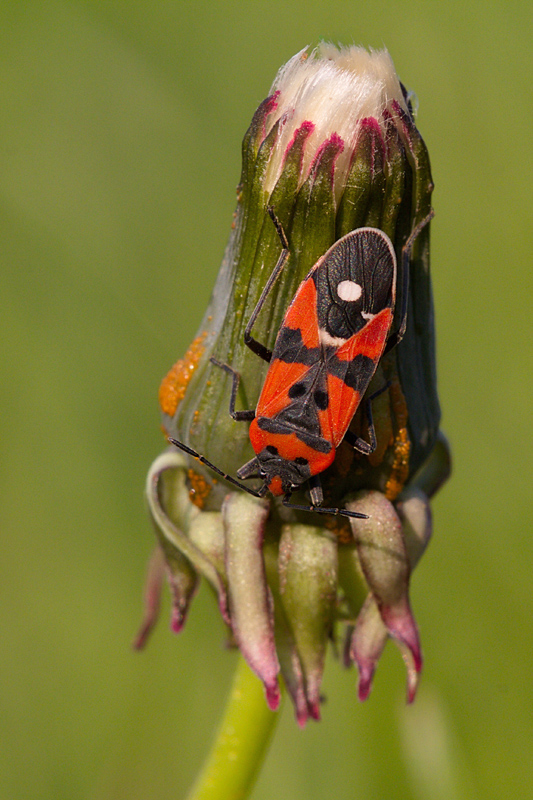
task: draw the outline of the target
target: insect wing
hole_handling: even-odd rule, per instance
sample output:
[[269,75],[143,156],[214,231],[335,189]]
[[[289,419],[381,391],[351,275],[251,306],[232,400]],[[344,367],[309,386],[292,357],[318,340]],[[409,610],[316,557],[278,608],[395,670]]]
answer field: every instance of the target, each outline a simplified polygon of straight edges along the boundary
[[356,333],[366,326],[367,322],[385,308],[394,309],[396,286],[396,258],[393,245],[388,236],[379,229],[366,227],[353,231],[336,242],[317,265],[316,270],[311,273],[317,289],[316,307],[320,341],[324,345],[341,346]]
[[319,362],[321,356],[316,309],[316,289],[313,281],[306,277],[300,286],[286,313],[275,344],[270,365],[257,406],[256,415],[273,417],[286,407],[290,401],[289,391],[303,379],[311,368]]
[[374,374],[386,344],[386,339],[392,323],[393,314],[391,309],[385,308],[370,321],[362,329],[337,350],[334,356],[328,362],[328,390],[331,437],[334,447],[338,447],[344,436]]
[[[342,440],[376,369],[384,349],[393,318],[396,284],[396,259],[392,243],[387,235],[375,228],[360,228],[339,239],[314,266],[299,288],[288,309],[276,341],[270,365],[256,410],[256,416],[273,418],[283,413],[293,401],[297,391],[301,392],[299,407],[303,409],[305,400],[306,414],[297,413],[302,423],[318,436],[337,447]],[[312,413],[316,418],[316,425],[304,418]]]
[[333,245],[318,265],[312,277],[317,289],[316,307],[320,341],[327,364],[327,385],[330,438],[336,448],[340,444],[376,369],[383,352],[393,319],[396,288],[396,259],[393,245],[388,236],[376,228],[360,228],[348,234]]

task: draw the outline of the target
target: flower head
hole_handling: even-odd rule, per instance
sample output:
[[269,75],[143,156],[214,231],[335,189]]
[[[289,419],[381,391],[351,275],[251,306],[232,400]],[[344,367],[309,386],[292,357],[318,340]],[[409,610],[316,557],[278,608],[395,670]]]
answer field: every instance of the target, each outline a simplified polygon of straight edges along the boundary
[[[160,396],[165,434],[247,484],[257,471],[265,482],[253,498],[213,473],[211,468],[172,448],[155,461],[148,474],[147,497],[158,540],[159,555],[152,567],[147,615],[138,643],[142,644],[155,619],[162,563],[168,572],[174,603],[173,628],[181,629],[200,574],[212,585],[232,638],[265,686],[267,702],[275,709],[279,701],[278,676],[282,672],[300,724],[319,716],[321,682],[327,643],[345,625],[345,662],[358,665],[360,699],[367,697],[377,662],[388,637],[396,641],[408,668],[408,699],[413,700],[422,662],[417,629],[407,596],[410,575],[430,537],[429,498],[449,472],[448,451],[438,429],[440,415],[435,382],[433,321],[428,261],[431,178],[426,148],[414,124],[409,99],[397,77],[388,52],[322,45],[310,53],[302,50],[281,69],[266,100],[258,107],[243,143],[243,166],[233,229],[208,310],[193,345],[162,382]],[[346,518],[308,513],[303,498],[291,508],[263,495],[287,493],[287,488],[265,479],[264,461],[253,455],[247,426],[239,409],[253,409],[264,386],[269,357],[289,305],[309,271],[339,239],[359,228],[374,230],[388,244],[395,267],[395,302],[390,303],[392,316],[364,390],[372,405],[359,399],[345,439],[337,443],[319,471],[325,497],[314,482],[311,503],[342,511]],[[302,304],[297,327],[285,317],[285,329],[293,331],[313,318],[312,308]],[[359,297],[352,283],[338,293],[346,305]],[[268,372],[272,395],[281,396],[279,372]],[[292,384],[287,364],[298,365],[303,349],[281,365]],[[305,472],[290,481],[293,490],[305,489]],[[322,332],[322,352],[340,344]],[[280,269],[280,238],[287,237],[288,251]],[[318,409],[306,401],[297,414],[316,415]],[[280,275],[257,305],[277,264]],[[320,407],[324,400],[315,391],[314,400]],[[375,447],[363,445],[375,434]],[[227,413],[231,393],[233,416]]]

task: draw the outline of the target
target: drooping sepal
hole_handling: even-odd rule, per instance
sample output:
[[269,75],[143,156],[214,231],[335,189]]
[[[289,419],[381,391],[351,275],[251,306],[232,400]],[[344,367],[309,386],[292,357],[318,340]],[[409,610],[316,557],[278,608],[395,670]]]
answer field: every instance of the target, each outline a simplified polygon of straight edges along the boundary
[[147,572],[145,581],[144,602],[144,611],[142,621],[134,640],[133,645],[134,649],[139,650],[143,649],[150,635],[158,620],[159,615],[161,594],[165,575],[165,561],[163,552],[161,547],[158,544],[154,549],[150,557],[147,568]]
[[241,493],[232,492],[227,496],[223,508],[225,536],[225,562],[228,585],[231,625],[236,641],[249,665],[264,683],[267,701],[270,708],[275,711],[279,704],[280,697],[277,677],[280,669],[275,646],[273,604],[271,591],[267,583],[262,548],[265,522],[268,515],[268,503]]
[[[309,716],[317,720],[320,716],[320,693],[327,643],[332,631],[336,606],[337,574],[337,548],[334,539],[321,528],[298,524],[283,525],[280,543],[279,562],[281,600],[290,625],[303,671],[304,689]],[[303,722],[301,713],[299,721]]]
[[415,698],[422,661],[417,627],[409,605],[408,592],[409,575],[418,562],[431,536],[431,515],[427,497],[417,488],[405,489],[395,509],[380,493],[362,493],[348,506],[353,510],[373,511],[372,520],[352,520],[361,566],[371,592],[360,611],[347,648],[350,659],[357,664],[359,671],[359,698],[364,701],[370,692],[375,669],[389,635],[394,639],[405,662],[408,676],[407,697],[409,703]]
[[276,648],[280,665],[281,672],[285,686],[291,697],[294,706],[296,719],[300,727],[304,727],[309,717],[309,713],[303,669],[294,634],[282,601],[280,582],[279,559],[279,543],[269,540],[264,544],[263,549],[268,583],[272,592],[274,607],[274,621]]
[[[177,552],[187,560],[194,570],[206,578],[217,594],[220,610],[225,621],[229,621],[226,589],[223,577],[209,557],[192,542],[188,535],[189,530],[201,513],[199,508],[191,502],[187,484],[187,462],[179,452],[173,450],[164,453],[155,460],[148,473],[146,485],[146,497],[150,514],[158,540],[163,551],[171,572],[173,568],[179,570]],[[190,587],[189,600],[192,595],[195,587]],[[174,559],[171,567],[168,558]],[[179,584],[176,577],[175,588]]]

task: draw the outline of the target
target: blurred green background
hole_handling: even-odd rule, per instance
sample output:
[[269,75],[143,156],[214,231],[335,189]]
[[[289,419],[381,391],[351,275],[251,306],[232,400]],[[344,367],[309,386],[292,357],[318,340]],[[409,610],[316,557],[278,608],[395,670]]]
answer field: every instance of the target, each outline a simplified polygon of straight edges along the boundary
[[0,797],[4,800],[181,798],[199,769],[221,711],[236,657],[222,648],[222,627],[210,594],[203,588],[179,638],[168,632],[168,597],[158,629],[142,655],[129,649],[141,614],[142,583],[153,538],[141,498],[145,472],[162,447],[157,402],[158,382],[191,341],[209,297],[230,228],[240,167],[240,142],[258,103],[265,97],[279,66],[302,47],[321,38],[389,48],[402,81],[420,98],[418,123],[431,153],[435,182],[432,254],[443,425],[454,447],[455,475],[434,502],[435,537],[412,582],[412,598],[426,658],[420,696],[412,709],[404,706],[405,674],[398,652],[389,645],[367,704],[356,700],[355,676],[330,659],[326,670],[323,721],[300,732],[287,705],[253,800],[316,798],[380,800],[465,800],[533,797],[533,686],[531,484],[532,301],[531,234],[531,4],[515,2],[278,2],[73,2],[45,2],[3,2],[0,7],[1,397],[2,640],[0,662]]

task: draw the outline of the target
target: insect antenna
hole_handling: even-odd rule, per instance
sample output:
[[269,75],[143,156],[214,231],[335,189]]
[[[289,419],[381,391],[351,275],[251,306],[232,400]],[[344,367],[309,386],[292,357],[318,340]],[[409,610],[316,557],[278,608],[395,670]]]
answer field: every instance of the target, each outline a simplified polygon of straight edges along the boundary
[[232,484],[245,491],[249,494],[258,498],[262,498],[266,492],[268,487],[265,485],[258,491],[252,489],[218,468],[213,463],[197,452],[183,443],[171,437],[167,437],[169,442],[196,459],[208,467],[227,481]]

